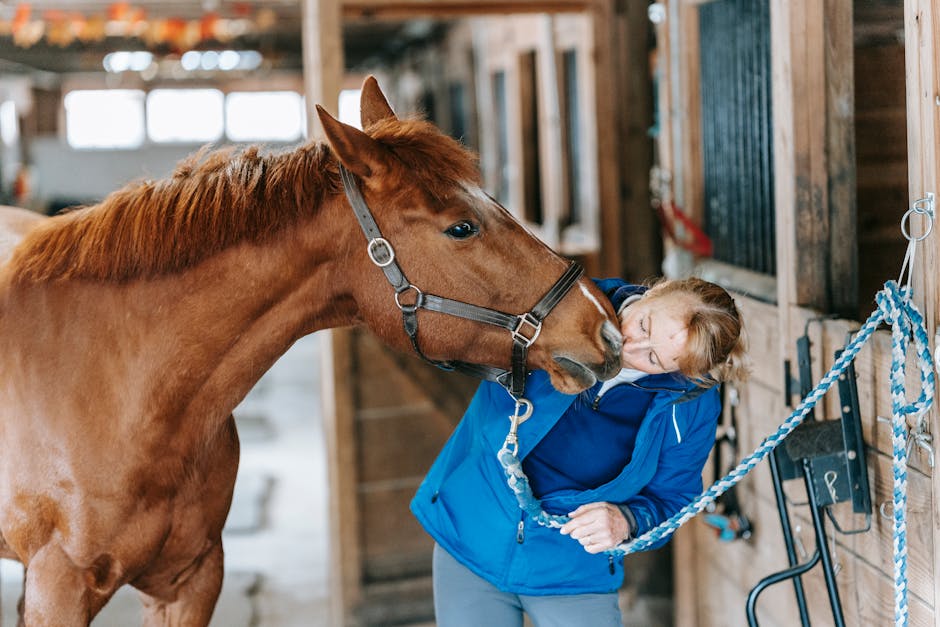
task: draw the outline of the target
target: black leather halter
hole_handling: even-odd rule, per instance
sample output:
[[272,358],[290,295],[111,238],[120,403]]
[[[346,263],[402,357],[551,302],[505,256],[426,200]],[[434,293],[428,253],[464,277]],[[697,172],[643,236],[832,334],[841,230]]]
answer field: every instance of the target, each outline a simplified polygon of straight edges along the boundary
[[[522,398],[525,388],[527,350],[538,338],[543,320],[567,293],[583,273],[583,268],[573,261],[563,274],[534,307],[527,313],[515,315],[426,293],[409,282],[396,261],[393,247],[382,235],[352,173],[340,164],[339,168],[346,195],[368,242],[367,251],[372,262],[382,270],[395,292],[395,303],[402,312],[404,327],[416,353],[424,360],[446,370],[454,370],[500,383],[517,399]],[[421,308],[470,320],[498,326],[508,330],[513,340],[510,371],[466,362],[433,360],[426,357],[420,348],[417,335],[418,329],[417,310]],[[408,303],[402,299],[410,292]]]

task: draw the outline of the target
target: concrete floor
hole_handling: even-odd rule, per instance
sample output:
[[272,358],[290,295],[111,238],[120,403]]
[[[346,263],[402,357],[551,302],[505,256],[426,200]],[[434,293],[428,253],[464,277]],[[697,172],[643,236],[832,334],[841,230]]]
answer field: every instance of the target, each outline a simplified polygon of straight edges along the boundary
[[[225,530],[226,575],[222,594],[211,625],[217,627],[329,627],[327,475],[320,400],[320,337],[315,334],[297,342],[258,383],[235,412],[242,444],[241,462],[233,507]],[[93,622],[94,627],[127,627],[140,624],[139,605],[135,591],[125,586]],[[3,626],[16,625],[15,606],[21,590],[22,570],[18,563],[0,559],[0,598]]]

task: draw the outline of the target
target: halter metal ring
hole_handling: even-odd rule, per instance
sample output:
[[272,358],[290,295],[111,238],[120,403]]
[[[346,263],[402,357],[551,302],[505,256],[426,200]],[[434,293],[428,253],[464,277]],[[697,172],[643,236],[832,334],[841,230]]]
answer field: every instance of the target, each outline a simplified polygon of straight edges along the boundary
[[[542,322],[536,318],[530,313],[526,313],[518,317],[518,322],[516,326],[511,332],[513,340],[527,347],[531,346],[535,342],[539,335],[542,327]],[[531,337],[527,336],[524,332],[527,327],[531,329]]]
[[[406,288],[399,292],[395,293],[394,297],[396,304],[400,310],[407,306],[407,307],[411,307],[416,309],[422,307],[424,302],[424,294],[420,289],[413,285],[409,284]],[[413,304],[403,304],[400,300],[400,295],[412,289],[415,293],[415,299]]]
[[[394,250],[390,243],[385,239],[381,237],[377,237],[369,240],[367,251],[372,262],[379,267],[386,267],[393,263],[395,256]],[[387,259],[380,261],[378,256],[383,250]]]

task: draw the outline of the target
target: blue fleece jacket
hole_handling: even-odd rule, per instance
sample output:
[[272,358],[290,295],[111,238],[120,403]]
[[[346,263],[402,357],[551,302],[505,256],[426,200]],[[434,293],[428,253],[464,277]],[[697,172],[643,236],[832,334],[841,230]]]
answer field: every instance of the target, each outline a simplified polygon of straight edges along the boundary
[[[484,381],[478,389],[462,419],[431,468],[410,505],[413,512],[428,533],[461,563],[502,590],[522,594],[540,595],[608,592],[618,589],[623,580],[623,563],[607,554],[591,555],[574,539],[532,522],[519,508],[496,455],[505,438],[515,403],[499,385]],[[551,513],[566,514],[582,504],[602,501],[628,505],[635,516],[639,535],[671,516],[702,491],[701,471],[713,444],[720,406],[717,388],[700,393],[691,382],[675,375],[653,375],[615,386],[597,401],[597,386],[579,395],[565,395],[553,389],[546,373],[539,370],[528,375],[526,395],[534,404],[533,415],[519,427],[519,457],[522,461],[544,442],[552,448],[547,457],[558,459],[558,448],[567,444],[561,437],[549,436],[562,420],[581,425],[597,418],[601,428],[615,428],[619,419],[636,431],[618,440],[625,450],[618,452],[606,447],[605,456],[617,457],[624,466],[616,469],[606,462],[589,464],[604,467],[595,477],[596,485],[576,487],[550,476],[551,469],[540,468],[542,506]],[[590,438],[569,438],[571,463],[595,457],[599,432]],[[637,291],[620,280],[598,281],[616,308],[625,296]]]

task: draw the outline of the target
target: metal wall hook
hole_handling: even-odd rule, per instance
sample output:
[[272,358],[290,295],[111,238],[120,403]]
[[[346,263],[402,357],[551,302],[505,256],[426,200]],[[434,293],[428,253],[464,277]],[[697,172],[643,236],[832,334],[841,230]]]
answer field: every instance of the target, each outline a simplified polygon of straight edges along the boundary
[[[914,242],[922,241],[930,235],[934,224],[935,214],[935,195],[931,192],[927,192],[926,196],[914,202],[901,219],[901,227],[902,233],[907,240]],[[911,235],[908,226],[912,214],[917,214],[925,216],[927,223],[925,231],[922,235],[915,237]]]

